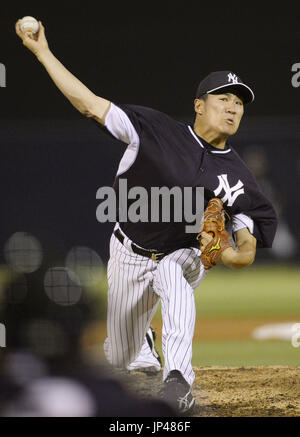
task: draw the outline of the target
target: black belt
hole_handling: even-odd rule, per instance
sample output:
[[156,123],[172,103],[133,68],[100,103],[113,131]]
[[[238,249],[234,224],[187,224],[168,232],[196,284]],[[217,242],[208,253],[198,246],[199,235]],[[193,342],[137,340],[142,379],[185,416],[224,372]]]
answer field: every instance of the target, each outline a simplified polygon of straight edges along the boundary
[[[159,253],[158,251],[152,250],[148,250],[140,248],[133,243],[131,243],[131,247],[134,253],[145,257],[150,258],[154,261],[158,262],[159,261],[167,254],[164,253]],[[123,244],[124,242],[124,237],[118,228],[114,233],[115,237]]]

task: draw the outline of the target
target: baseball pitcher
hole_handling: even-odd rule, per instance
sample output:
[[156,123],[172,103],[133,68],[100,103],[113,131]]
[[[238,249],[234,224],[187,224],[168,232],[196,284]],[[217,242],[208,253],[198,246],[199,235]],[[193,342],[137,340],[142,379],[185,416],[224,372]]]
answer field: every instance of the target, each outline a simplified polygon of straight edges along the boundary
[[[128,190],[137,187],[144,187],[150,197],[152,187],[204,188],[204,213],[199,232],[187,233],[185,218],[180,222],[171,219],[167,221],[117,221],[110,242],[110,258],[108,264],[108,280],[109,286],[107,324],[108,335],[104,347],[107,359],[114,366],[131,370],[138,369],[160,371],[162,364],[154,346],[155,335],[150,325],[160,301],[162,313],[163,386],[160,395],[177,408],[179,414],[190,414],[195,404],[191,389],[195,377],[191,363],[193,338],[196,314],[194,292],[209,271],[218,263],[233,269],[240,269],[253,264],[257,247],[271,247],[277,224],[274,208],[263,194],[250,171],[227,139],[237,132],[246,106],[254,100],[253,91],[232,71],[213,71],[199,83],[194,100],[195,119],[192,126],[178,121],[164,113],[147,107],[112,102],[94,94],[65,68],[49,49],[42,22],[38,33],[22,32],[17,21],[16,31],[26,47],[31,50],[60,90],[78,111],[93,120],[110,135],[124,143],[124,153],[119,165],[115,181],[115,189],[118,196],[120,179],[126,179]],[[170,202],[170,217],[174,217],[174,203]],[[133,205],[134,199],[128,199],[128,208]]]

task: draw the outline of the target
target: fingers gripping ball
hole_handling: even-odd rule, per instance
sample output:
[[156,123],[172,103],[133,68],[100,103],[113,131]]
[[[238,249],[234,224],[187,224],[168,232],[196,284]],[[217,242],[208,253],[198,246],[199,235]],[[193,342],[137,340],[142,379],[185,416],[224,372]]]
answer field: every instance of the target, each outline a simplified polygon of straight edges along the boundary
[[212,239],[203,249],[200,257],[205,269],[208,270],[214,266],[219,255],[226,249],[232,246],[230,242],[230,237],[225,228],[225,215],[226,213],[223,207],[223,203],[219,198],[214,198],[209,201],[204,213],[201,226],[197,238],[201,243],[201,232],[205,232],[211,235]]
[[33,17],[29,16],[26,16],[22,18],[20,24],[20,28],[23,33],[26,31],[30,31],[34,33],[34,34],[38,32],[39,28],[39,24],[37,20]]

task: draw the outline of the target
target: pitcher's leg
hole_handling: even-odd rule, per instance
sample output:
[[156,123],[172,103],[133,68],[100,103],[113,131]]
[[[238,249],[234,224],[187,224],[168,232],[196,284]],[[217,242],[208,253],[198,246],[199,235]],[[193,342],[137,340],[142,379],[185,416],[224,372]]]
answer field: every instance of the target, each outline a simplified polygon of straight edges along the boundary
[[[151,260],[131,253],[112,235],[111,244],[111,256],[108,265],[108,280],[109,284],[108,299],[107,326],[108,337],[105,342],[104,349],[107,359],[113,366],[125,368],[137,358],[142,348],[145,338],[146,332],[150,325],[151,320],[157,308],[159,298],[154,292],[152,287],[153,271],[156,268]],[[149,364],[154,362],[150,359]]]
[[[150,324],[153,317],[157,309],[159,302],[159,298],[156,296],[157,302],[150,314],[149,319],[145,328],[146,330],[146,334],[140,351],[133,361],[132,361],[126,366],[127,370],[133,371],[140,370],[150,373],[157,372],[161,370],[161,362],[160,357],[157,352],[154,345],[154,341],[153,334],[151,331]],[[107,337],[104,344],[104,350],[107,360],[112,364],[111,347],[109,337]]]
[[[162,366],[161,358],[155,346],[155,342],[156,334],[152,327],[147,328],[145,339],[140,352],[133,362],[130,363],[127,367],[128,370],[133,371],[142,371],[148,374],[156,373],[160,371]],[[158,301],[152,316],[151,316],[147,325],[148,326],[154,315],[156,311],[159,301]]]
[[[199,284],[201,277],[201,262],[192,249],[182,249],[176,251],[164,258],[159,264],[155,275],[154,288],[161,297],[162,305],[163,331],[162,335],[163,339],[162,347],[165,361],[164,374],[164,380],[171,370],[179,370],[190,386],[194,380],[194,374],[191,362],[192,358],[192,344],[194,332],[196,311],[195,307],[194,290],[193,286]],[[192,282],[189,278],[193,278]]]

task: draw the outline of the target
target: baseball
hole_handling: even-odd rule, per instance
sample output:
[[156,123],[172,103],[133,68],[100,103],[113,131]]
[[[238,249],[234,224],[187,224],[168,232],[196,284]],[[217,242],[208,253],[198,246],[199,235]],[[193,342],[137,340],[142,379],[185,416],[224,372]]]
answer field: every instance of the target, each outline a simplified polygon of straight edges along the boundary
[[26,16],[21,19],[20,26],[21,31],[23,32],[27,30],[31,30],[33,33],[37,33],[39,29],[39,24],[37,20],[33,17],[29,16]]

